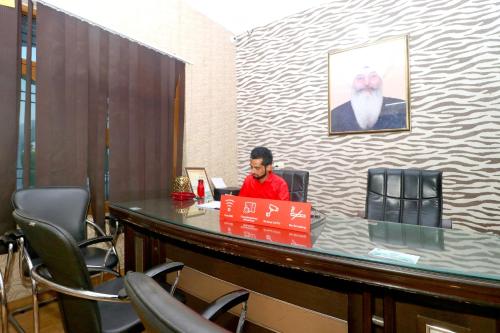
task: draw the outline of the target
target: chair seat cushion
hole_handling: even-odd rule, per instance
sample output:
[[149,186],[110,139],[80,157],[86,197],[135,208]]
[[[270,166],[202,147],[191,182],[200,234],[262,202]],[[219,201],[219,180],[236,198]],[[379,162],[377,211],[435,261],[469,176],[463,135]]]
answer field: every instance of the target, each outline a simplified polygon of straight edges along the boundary
[[114,253],[112,253],[108,256],[105,266],[104,261],[108,250],[92,246],[88,247],[81,248],[81,251],[84,258],[87,266],[97,266],[101,267],[114,268],[118,263],[118,259]]
[[[98,305],[101,317],[103,333],[116,333],[141,332],[145,329],[130,303],[122,303],[98,302]],[[95,291],[110,294],[117,294],[124,287],[122,278],[117,278],[101,284],[95,287]]]

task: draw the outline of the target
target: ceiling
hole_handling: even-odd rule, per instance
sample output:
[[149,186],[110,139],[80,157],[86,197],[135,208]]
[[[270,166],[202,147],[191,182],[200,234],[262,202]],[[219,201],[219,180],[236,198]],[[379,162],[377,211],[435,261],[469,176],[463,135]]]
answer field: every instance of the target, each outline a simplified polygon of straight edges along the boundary
[[257,27],[262,26],[285,17],[316,6],[323,3],[328,2],[328,0],[254,0],[250,1],[242,0],[184,0],[193,8],[221,25],[236,35],[243,33]]

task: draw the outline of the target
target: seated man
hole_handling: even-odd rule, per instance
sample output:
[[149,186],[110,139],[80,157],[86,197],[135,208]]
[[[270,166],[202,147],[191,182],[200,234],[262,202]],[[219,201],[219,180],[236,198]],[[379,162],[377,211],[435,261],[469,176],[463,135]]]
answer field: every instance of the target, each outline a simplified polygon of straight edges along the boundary
[[250,158],[250,166],[251,170],[249,175],[245,179],[238,196],[278,200],[284,200],[288,201],[290,197],[289,193],[288,186],[284,179],[272,173],[272,167],[273,157],[271,151],[264,147],[256,147],[251,151]]

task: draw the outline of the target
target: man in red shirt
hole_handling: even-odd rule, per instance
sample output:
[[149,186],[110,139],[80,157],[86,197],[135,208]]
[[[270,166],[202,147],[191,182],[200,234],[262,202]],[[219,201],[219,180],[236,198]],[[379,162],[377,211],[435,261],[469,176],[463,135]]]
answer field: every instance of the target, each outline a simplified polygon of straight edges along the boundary
[[238,196],[278,200],[284,200],[289,201],[290,198],[289,193],[288,186],[284,179],[272,173],[272,167],[273,157],[271,151],[264,147],[256,147],[251,151],[250,158],[250,166],[251,170],[249,175],[245,179]]

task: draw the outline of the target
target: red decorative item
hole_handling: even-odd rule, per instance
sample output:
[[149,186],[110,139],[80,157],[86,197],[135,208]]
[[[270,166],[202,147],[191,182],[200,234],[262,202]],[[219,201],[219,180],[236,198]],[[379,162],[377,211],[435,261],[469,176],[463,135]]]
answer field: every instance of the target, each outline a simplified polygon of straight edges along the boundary
[[195,196],[195,194],[191,192],[172,192],[171,195],[171,197],[175,200],[181,201],[188,200],[192,200]]
[[205,194],[204,183],[203,179],[199,179],[198,181],[197,194],[199,198],[204,198]]

